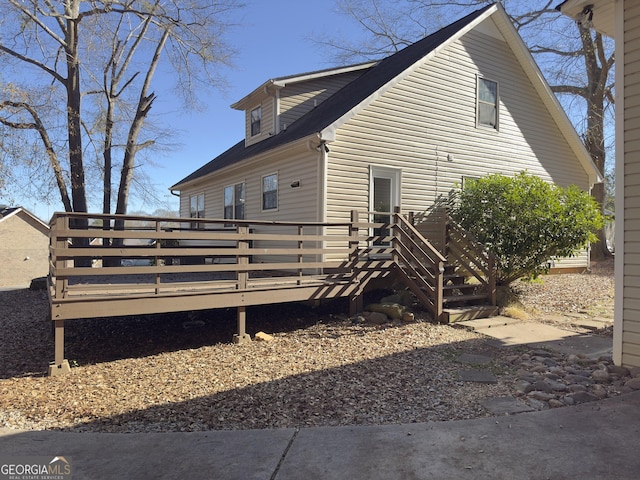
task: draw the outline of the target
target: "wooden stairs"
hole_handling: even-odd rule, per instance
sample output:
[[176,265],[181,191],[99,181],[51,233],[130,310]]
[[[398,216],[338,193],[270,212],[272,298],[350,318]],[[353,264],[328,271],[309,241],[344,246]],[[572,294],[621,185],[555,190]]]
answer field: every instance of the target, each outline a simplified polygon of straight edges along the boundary
[[493,316],[498,315],[498,308],[494,303],[492,306],[491,292],[488,291],[485,285],[477,281],[474,276],[450,263],[444,266],[443,283],[443,312],[440,318],[440,322],[445,323],[449,323]]
[[412,224],[396,212],[393,228],[393,258],[399,276],[424,306],[431,311],[435,319],[441,323],[449,323],[493,316],[498,314],[496,302],[495,257],[487,249],[472,238],[464,229],[448,218],[445,227],[444,254],[440,253]]

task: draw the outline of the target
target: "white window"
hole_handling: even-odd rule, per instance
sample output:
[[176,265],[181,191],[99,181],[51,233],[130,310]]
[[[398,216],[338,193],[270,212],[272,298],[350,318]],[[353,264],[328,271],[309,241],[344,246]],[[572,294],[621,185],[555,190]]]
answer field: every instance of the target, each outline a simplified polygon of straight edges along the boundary
[[259,106],[251,111],[250,115],[251,129],[251,136],[258,135],[261,131],[261,107]]
[[243,182],[234,185],[226,186],[224,190],[224,219],[237,219],[241,220],[245,219],[245,183]]
[[498,129],[498,83],[478,76],[477,93],[477,124]]
[[272,210],[278,208],[278,173],[267,175],[262,177],[262,210]]
[[[204,205],[204,193],[198,193],[200,194],[190,195],[190,218],[205,218]],[[203,224],[199,222],[192,222],[191,225],[192,228],[204,228]]]

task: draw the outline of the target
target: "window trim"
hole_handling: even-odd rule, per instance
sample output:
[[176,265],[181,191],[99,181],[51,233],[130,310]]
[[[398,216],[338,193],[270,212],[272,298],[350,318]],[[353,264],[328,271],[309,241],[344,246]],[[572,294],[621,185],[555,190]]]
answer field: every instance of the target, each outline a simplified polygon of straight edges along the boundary
[[[261,212],[272,211],[279,211],[279,176],[278,171],[267,174],[261,176]],[[275,207],[269,208],[265,208],[265,193],[271,192],[275,191]],[[267,192],[265,192],[265,178],[275,176],[276,182],[275,184],[276,186],[275,190],[270,190]]]
[[[476,127],[496,130],[499,130],[500,122],[500,101],[499,82],[477,74],[476,79]],[[480,86],[482,81],[494,83],[496,88],[495,98],[495,102],[492,104],[486,101],[480,99]],[[495,125],[480,122],[480,104],[488,105],[492,105],[495,110]]]
[[[249,115],[249,132],[251,137],[255,137],[261,133],[261,122],[262,116],[261,105],[258,106],[250,110]],[[257,112],[257,118],[258,119],[254,120],[254,112]],[[257,126],[254,132],[254,126],[258,125]]]
[[[205,192],[198,192],[200,193],[189,194],[189,218],[205,218]],[[190,222],[190,228],[197,229],[204,229],[204,225],[200,222]],[[195,216],[193,207],[194,199],[196,204],[195,211]]]
[[[223,218],[226,220],[245,220],[246,216],[246,181],[245,180],[227,185],[223,189]],[[242,206],[242,218],[237,217],[239,204],[236,198],[236,188],[241,185],[242,187],[243,197],[240,201]],[[227,189],[231,189],[232,195],[232,201],[231,206],[226,204],[227,197],[226,195]],[[232,208],[232,217],[227,217],[227,207],[229,206]]]

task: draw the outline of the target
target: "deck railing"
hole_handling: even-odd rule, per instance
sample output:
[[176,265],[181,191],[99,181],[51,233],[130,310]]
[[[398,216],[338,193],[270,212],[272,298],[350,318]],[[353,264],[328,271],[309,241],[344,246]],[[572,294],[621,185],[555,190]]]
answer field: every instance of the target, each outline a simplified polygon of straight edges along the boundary
[[52,291],[54,300],[68,299],[75,291],[90,289],[91,284],[103,289],[107,283],[110,294],[120,290],[124,293],[142,292],[160,294],[194,286],[240,290],[247,289],[251,279],[258,283],[260,278],[277,276],[279,283],[290,281],[298,284],[328,269],[332,270],[336,278],[353,274],[349,259],[353,257],[357,231],[352,223],[284,222],[201,219],[166,218],[69,213],[56,213],[52,219],[50,238],[50,275],[55,287]]
[[387,276],[395,271],[402,275],[423,304],[438,320],[442,311],[442,277],[444,257],[398,212],[367,212],[362,219],[353,211],[349,222],[296,222],[169,218],[137,216],[72,213],[55,213],[50,226],[50,294],[51,317],[55,325],[56,352],[51,374],[64,367],[64,321],[74,319],[160,313],[234,307],[238,308],[238,343],[245,341],[245,307],[252,305],[349,297],[351,313],[361,310],[364,287],[370,279]]

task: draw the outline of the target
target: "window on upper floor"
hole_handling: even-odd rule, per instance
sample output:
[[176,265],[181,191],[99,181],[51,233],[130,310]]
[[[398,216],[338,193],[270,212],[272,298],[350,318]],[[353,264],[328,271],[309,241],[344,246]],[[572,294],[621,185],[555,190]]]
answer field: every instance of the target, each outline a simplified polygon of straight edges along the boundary
[[245,219],[245,183],[243,182],[234,185],[226,186],[224,189],[224,219],[237,219],[241,220]]
[[[190,195],[190,218],[205,218],[204,205],[204,193],[197,193],[199,194]],[[191,222],[191,228],[204,228],[203,224],[199,222]]]
[[477,125],[487,126],[496,129],[498,128],[499,109],[498,108],[499,103],[498,98],[498,83],[478,76],[477,89]]
[[259,135],[261,131],[261,108],[260,106],[250,111],[251,132],[251,136]]
[[278,173],[267,175],[262,177],[262,210],[272,210],[278,208]]

